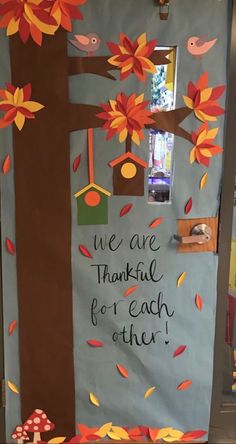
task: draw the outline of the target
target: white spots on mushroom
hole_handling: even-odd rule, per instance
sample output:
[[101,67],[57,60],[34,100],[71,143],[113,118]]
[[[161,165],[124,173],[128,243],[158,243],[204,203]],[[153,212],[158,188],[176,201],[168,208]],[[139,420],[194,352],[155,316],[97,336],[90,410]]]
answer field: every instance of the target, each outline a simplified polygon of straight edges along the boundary
[[40,409],[36,409],[35,412],[36,413],[38,414],[42,414],[44,412]]
[[37,430],[38,432],[39,428],[38,426],[34,426],[33,428],[36,432]]
[[24,429],[27,430],[29,430],[29,426],[28,425],[24,425]]
[[44,431],[49,431],[50,429],[50,425],[45,425],[44,429],[46,430]]
[[23,427],[19,426],[17,426],[16,429],[16,431],[21,432],[23,429]]
[[[36,419],[35,417],[33,421],[35,424],[39,424],[40,422],[40,418],[36,417]],[[32,421],[31,420],[31,422],[32,422]]]
[[43,414],[42,415],[43,420],[44,419],[48,418],[47,417],[45,413]]

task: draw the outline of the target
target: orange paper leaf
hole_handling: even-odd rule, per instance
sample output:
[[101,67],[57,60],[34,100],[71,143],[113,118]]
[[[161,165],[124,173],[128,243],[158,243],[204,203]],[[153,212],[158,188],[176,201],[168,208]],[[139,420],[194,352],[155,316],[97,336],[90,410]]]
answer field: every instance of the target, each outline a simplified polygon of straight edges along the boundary
[[73,166],[72,167],[74,172],[76,172],[80,164],[81,158],[81,154],[80,154],[74,159],[73,164]]
[[132,203],[129,203],[125,205],[120,211],[120,217],[123,217],[124,216],[132,209],[133,205]]
[[192,381],[190,380],[186,380],[184,381],[178,385],[176,389],[180,391],[186,390],[192,385]]
[[8,329],[8,334],[11,335],[14,331],[17,324],[17,322],[18,321],[14,320],[9,324]]
[[118,370],[122,377],[127,378],[129,377],[129,375],[128,371],[124,366],[117,364],[116,366]]
[[14,255],[15,255],[15,246],[12,241],[8,238],[7,237],[5,241],[6,247],[6,248],[9,254]]
[[182,345],[178,347],[173,354],[173,357],[176,357],[182,354],[186,349],[186,345]]
[[201,310],[202,312],[203,306],[203,301],[202,297],[198,294],[196,294],[195,297],[195,302],[196,306],[200,312]]
[[164,218],[163,217],[159,217],[155,219],[149,224],[149,228],[155,228],[163,223]]
[[86,256],[88,258],[92,259],[93,257],[87,248],[83,245],[79,245],[79,251],[80,251],[82,255]]
[[5,176],[8,172],[9,172],[11,164],[11,160],[10,155],[7,155],[4,160],[2,167],[2,171]]
[[149,435],[152,442],[155,442],[158,436],[159,430],[161,429],[155,428],[149,428]]
[[139,286],[138,284],[130,287],[126,290],[125,289],[124,296],[127,297],[137,290],[137,289]]

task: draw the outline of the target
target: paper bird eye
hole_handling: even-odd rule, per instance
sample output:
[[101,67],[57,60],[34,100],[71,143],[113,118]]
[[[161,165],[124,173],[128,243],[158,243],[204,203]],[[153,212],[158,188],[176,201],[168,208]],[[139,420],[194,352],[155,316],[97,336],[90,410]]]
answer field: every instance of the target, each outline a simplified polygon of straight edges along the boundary
[[97,42],[97,40],[94,36],[94,38],[92,38],[91,42],[94,44],[98,43]]
[[193,42],[191,42],[190,45],[193,46]]

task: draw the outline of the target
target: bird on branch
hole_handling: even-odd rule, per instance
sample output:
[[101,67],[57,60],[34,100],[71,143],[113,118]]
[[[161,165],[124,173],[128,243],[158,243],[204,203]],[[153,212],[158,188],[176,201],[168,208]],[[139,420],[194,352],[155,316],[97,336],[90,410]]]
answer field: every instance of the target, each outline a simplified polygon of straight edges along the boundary
[[88,57],[93,57],[96,52],[99,48],[101,43],[101,39],[99,37],[96,33],[90,33],[86,35],[81,34],[75,35],[75,39],[69,41],[73,46],[80,50],[84,52],[86,52]]

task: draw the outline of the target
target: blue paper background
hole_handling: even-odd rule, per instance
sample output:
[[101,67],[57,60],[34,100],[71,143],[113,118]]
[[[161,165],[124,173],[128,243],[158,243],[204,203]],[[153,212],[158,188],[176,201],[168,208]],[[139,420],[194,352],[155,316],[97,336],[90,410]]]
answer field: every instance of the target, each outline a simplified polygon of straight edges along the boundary
[[[223,155],[212,158],[208,183],[203,191],[199,192],[199,180],[206,169],[199,164],[190,165],[188,161],[191,144],[175,136],[174,169],[174,183],[171,204],[147,205],[147,188],[143,198],[111,196],[109,200],[109,226],[77,226],[77,207],[74,194],[88,183],[86,131],[71,133],[71,166],[77,154],[82,153],[81,164],[77,173],[71,173],[72,237],[72,250],[74,322],[74,352],[76,395],[76,420],[91,426],[98,426],[111,420],[116,425],[131,426],[145,424],[155,427],[171,426],[184,431],[196,429],[208,429],[211,397],[216,296],[217,256],[211,253],[178,255],[170,237],[177,231],[176,219],[185,217],[184,206],[189,197],[193,196],[193,209],[188,217],[215,217],[218,211],[221,174]],[[170,18],[167,22],[160,22],[157,8],[150,0],[89,0],[83,7],[84,21],[73,23],[73,33],[97,32],[103,42],[97,55],[108,55],[106,41],[118,42],[120,31],[134,39],[143,32],[147,32],[148,39],[157,38],[159,45],[177,45],[178,49],[176,108],[183,106],[182,94],[186,94],[188,80],[196,81],[204,71],[209,71],[209,86],[227,83],[227,47],[229,8],[227,0],[177,0],[172,2]],[[112,343],[111,336],[114,331],[131,321],[126,308],[131,299],[150,301],[159,291],[163,292],[170,309],[175,309],[175,315],[169,322],[169,345],[164,345],[165,333],[157,344],[140,347]],[[90,308],[93,297],[98,298],[99,302],[109,305],[121,298],[125,289],[136,282],[97,285],[95,271],[90,265],[100,263],[107,263],[115,271],[122,269],[128,260],[134,264],[139,261],[150,262],[155,256],[158,260],[160,272],[164,277],[159,284],[141,283],[136,293],[119,306],[118,316],[106,315],[99,319],[98,327],[93,327],[90,321]],[[138,81],[133,75],[123,82],[116,82],[97,76],[87,74],[71,77],[69,81],[71,102],[98,104],[112,98],[121,91],[127,94],[145,92],[145,98],[150,98],[151,75],[145,85]],[[16,335],[9,337],[7,331],[9,322],[18,317],[15,260],[10,260],[3,244],[3,288],[4,300],[5,364],[6,378],[19,384],[18,339]],[[108,143],[104,131],[94,130],[95,154],[95,182],[112,192],[112,170],[107,166],[108,162],[124,152],[124,146],[115,138]],[[1,176],[2,204],[2,240],[6,237],[14,238],[14,164],[6,177]],[[187,37],[207,34],[209,38],[218,37],[218,42],[202,60],[195,60],[185,49]],[[147,234],[157,234],[161,249],[155,254],[147,250],[130,252],[126,242],[134,233]],[[94,252],[92,240],[94,235],[110,235],[114,233],[125,240],[121,249],[114,253]],[[21,423],[20,412],[20,397],[7,390],[6,397],[6,424],[8,438],[16,424]],[[0,35],[1,47],[0,87],[10,79],[8,40],[1,31]],[[160,321],[154,316],[143,315],[134,321],[136,330],[154,331],[165,326],[164,320]],[[8,152],[13,157],[11,128],[0,131],[1,163]],[[148,161],[148,131],[140,148],[134,147],[133,152]],[[93,262],[85,258],[78,252],[78,244],[84,244],[94,254]],[[189,131],[198,129],[199,123],[192,114],[182,125]],[[93,337],[104,341],[105,347],[101,349],[91,349],[85,342]],[[163,215],[166,222],[152,232],[147,226],[153,219]],[[190,379],[194,382],[190,389],[184,392],[176,392],[176,386],[185,379]],[[123,218],[119,219],[119,211],[128,201],[134,204],[133,210]],[[194,305],[195,293],[202,294],[205,309],[200,313]],[[91,405],[87,397],[92,390],[102,402],[99,409]],[[123,364],[129,371],[129,379],[122,379],[116,369],[116,364]],[[220,117],[217,124],[220,128],[217,143],[223,146],[224,118]],[[173,351],[181,344],[187,345],[187,350],[182,356],[172,359]],[[182,288],[176,289],[176,280],[183,271],[188,273]],[[143,399],[144,392],[151,386],[158,387],[148,400]],[[78,56],[77,50],[68,45],[68,54]]]

